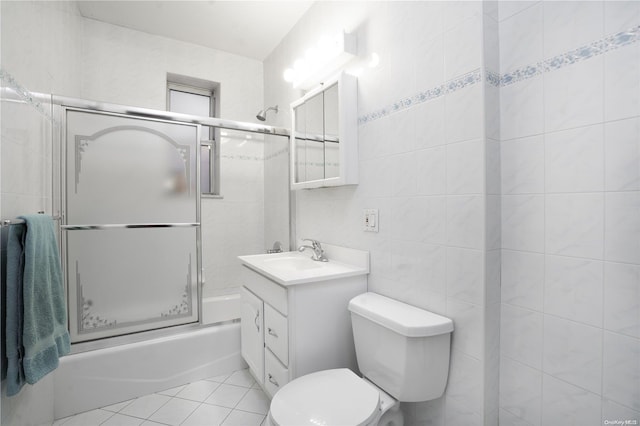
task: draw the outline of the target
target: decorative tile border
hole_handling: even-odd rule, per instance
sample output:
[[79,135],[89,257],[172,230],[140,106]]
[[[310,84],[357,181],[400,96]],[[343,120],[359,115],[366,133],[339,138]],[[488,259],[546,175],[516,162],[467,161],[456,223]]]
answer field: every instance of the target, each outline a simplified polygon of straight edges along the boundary
[[[627,30],[617,33],[586,45],[543,61],[516,69],[500,76],[498,73],[485,69],[485,81],[495,87],[503,87],[552,71],[583,61],[630,44],[640,41],[640,25]],[[395,102],[375,111],[363,115],[358,118],[358,124],[362,125],[412,107],[419,104],[459,90],[482,81],[482,70],[479,68],[455,79],[450,80],[440,85]],[[35,99],[34,95],[21,85],[4,69],[0,67],[0,81],[7,87],[15,91],[18,96],[37,110],[55,125],[58,125],[56,121],[40,102]],[[257,161],[267,160],[283,154],[288,151],[288,148],[262,158],[255,156],[220,156],[226,159],[231,159]]]
[[370,113],[363,115],[358,118],[358,124],[361,125],[368,123],[406,109],[421,103],[434,99],[472,85],[481,81],[481,69],[479,68],[460,77],[448,81],[438,86],[418,93],[410,97],[402,99],[392,104]]
[[327,167],[332,167],[336,168],[340,166],[338,162],[314,162],[298,161],[294,163],[298,166],[302,166],[306,168],[308,166],[313,167],[317,167],[323,169]]
[[229,160],[252,161],[260,162],[273,159],[284,154],[288,154],[289,150],[288,145],[287,147],[265,156],[234,155],[222,154],[220,156],[221,159]]
[[499,73],[486,69],[485,72],[486,77],[485,78],[486,82],[491,85],[495,87],[499,87],[500,85],[500,77]]
[[546,72],[554,71],[573,64],[601,55],[605,53],[636,42],[640,41],[640,25],[626,31],[620,32],[589,44],[532,65],[525,66],[504,74],[500,78],[500,86],[505,86],[531,78]]
[[220,154],[220,159],[230,160],[251,161],[257,161],[255,162],[263,161],[263,157],[258,156],[240,155],[230,155],[222,154],[221,156]]
[[[502,75],[484,68],[485,81],[495,87],[502,87],[532,78],[545,72],[550,72],[591,58],[636,42],[640,41],[640,25],[627,30],[617,33],[589,44],[540,62],[522,67]],[[396,102],[373,112],[362,115],[358,119],[358,124],[362,125],[376,120],[419,104],[480,82],[482,70],[477,69],[458,78],[446,82],[441,85]]]
[[3,68],[0,67],[0,82],[2,82],[2,86],[14,91],[18,96],[22,100],[44,116],[54,125],[58,125],[58,123],[48,110],[46,110],[42,103],[37,100],[35,95],[25,88],[7,71]]
[[509,73],[507,73],[500,77],[499,85],[504,86],[531,78],[542,74],[543,70],[543,64],[544,63],[540,62],[534,65],[528,65],[524,67],[520,68]]
[[264,157],[264,160],[270,160],[277,157],[282,155],[285,154],[288,156],[289,152],[289,147],[287,143],[287,146]]

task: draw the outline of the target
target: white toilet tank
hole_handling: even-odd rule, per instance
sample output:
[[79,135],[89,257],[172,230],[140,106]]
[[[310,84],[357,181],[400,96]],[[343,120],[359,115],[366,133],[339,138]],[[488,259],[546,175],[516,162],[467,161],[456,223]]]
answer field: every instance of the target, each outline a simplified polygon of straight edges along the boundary
[[448,377],[450,356],[450,338],[454,323],[450,319],[374,293],[363,293],[349,302],[358,366],[362,375],[400,401],[409,402],[427,401],[438,398],[443,395]]

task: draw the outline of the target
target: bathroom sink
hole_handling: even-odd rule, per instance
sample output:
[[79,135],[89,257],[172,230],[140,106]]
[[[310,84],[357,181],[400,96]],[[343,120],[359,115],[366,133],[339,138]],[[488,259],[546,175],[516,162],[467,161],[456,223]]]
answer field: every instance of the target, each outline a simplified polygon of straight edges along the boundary
[[314,269],[320,268],[321,262],[311,260],[308,256],[304,257],[296,256],[288,256],[284,257],[278,257],[271,259],[267,259],[264,263],[269,267],[285,270],[292,270],[296,271]]
[[271,254],[248,255],[238,257],[243,265],[267,277],[281,285],[285,286],[315,282],[366,274],[369,272],[369,259],[368,252],[364,251],[334,246],[327,244],[322,244],[329,262],[315,261],[311,259],[311,254],[307,251],[301,253],[296,251]]

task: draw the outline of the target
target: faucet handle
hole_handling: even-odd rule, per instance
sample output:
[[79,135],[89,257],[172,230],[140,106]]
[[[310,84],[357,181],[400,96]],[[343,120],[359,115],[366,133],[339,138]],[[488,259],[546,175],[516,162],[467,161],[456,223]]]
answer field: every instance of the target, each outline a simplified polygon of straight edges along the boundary
[[328,262],[328,260],[324,254],[324,251],[319,241],[312,239],[304,239],[301,241],[307,241],[311,242],[311,246],[306,245],[302,245],[297,249],[301,252],[305,250],[305,248],[309,248],[313,249],[314,253],[311,258],[316,261]]
[[321,247],[320,243],[316,240],[312,239],[305,239],[307,238],[301,240],[304,242],[304,241],[308,241],[312,243],[312,245],[314,248]]
[[279,241],[275,241],[272,249],[267,249],[267,253],[269,254],[278,253],[282,253],[283,251],[282,245]]

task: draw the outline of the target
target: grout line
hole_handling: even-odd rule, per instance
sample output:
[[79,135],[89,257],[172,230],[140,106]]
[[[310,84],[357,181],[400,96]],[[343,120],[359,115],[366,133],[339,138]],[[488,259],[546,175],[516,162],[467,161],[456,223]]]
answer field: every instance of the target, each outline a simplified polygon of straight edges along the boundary
[[102,408],[100,408],[100,410],[111,413],[111,415],[102,422],[99,424],[101,425],[105,423],[110,419],[119,413],[109,411]]
[[[204,405],[204,402],[199,402],[199,404],[191,413],[180,422],[180,425],[184,424],[198,409]],[[198,402],[199,401],[192,401],[194,402]]]
[[[603,122],[601,129],[602,147],[602,187],[605,192],[602,196],[602,256],[603,260],[600,266],[601,274],[601,296],[600,305],[602,309],[601,314],[601,326],[600,335],[601,341],[600,364],[601,369],[600,372],[600,420],[604,421],[604,405],[602,401],[604,397],[605,363],[605,324],[606,314],[605,291],[606,285],[605,266],[607,233],[607,217],[606,213],[607,209],[606,191],[607,187],[607,158],[606,154],[607,150],[606,130],[606,126]],[[601,86],[603,103],[601,107],[602,120],[606,122],[606,110],[605,106],[607,89],[606,88],[607,75],[606,56],[602,63],[602,74],[605,84]],[[601,16],[605,16],[605,5],[603,1],[602,5]]]
[[[257,412],[244,410],[236,408],[240,402],[244,399],[249,392],[255,388],[225,383],[234,387],[246,389],[245,393],[233,407],[229,407],[215,404],[210,404],[203,401],[198,401],[190,399],[182,398],[175,396],[169,398],[169,400],[155,411],[145,418],[113,411],[106,410],[102,408],[95,409],[110,413],[111,415],[100,424],[103,424],[116,415],[119,414],[123,416],[145,421],[152,421],[156,423],[169,425],[168,424],[155,420],[151,420],[151,417],[158,411],[173,400],[186,401],[197,403],[198,405],[180,424],[184,423],[188,418],[192,416],[194,412],[204,405],[209,406],[214,406],[231,410],[224,418],[221,423],[221,424],[235,411],[239,411],[250,414],[263,416],[262,423],[266,417],[265,414]],[[75,417],[81,413],[70,417],[58,426],[61,426],[73,417]],[[126,406],[121,408],[121,410],[125,408],[135,400],[131,400]],[[150,395],[154,395],[169,396],[167,395],[162,395],[158,393],[151,393]]]
[[[542,249],[543,253],[542,264],[542,282],[540,306],[541,312],[541,326],[540,359],[540,395],[538,415],[541,422],[544,417],[544,375],[545,353],[545,324],[546,320],[545,313],[545,295],[547,263],[547,240],[546,236],[547,228],[547,145],[547,123],[545,95],[545,86],[546,80],[542,74],[540,83],[542,87],[542,173],[543,201],[542,212],[543,230]],[[545,6],[543,2],[541,11],[544,27]],[[543,53],[545,50],[545,38],[542,36],[542,43]]]
[[533,3],[528,6],[527,6],[520,10],[510,15],[502,18],[498,12],[498,18],[497,20],[499,24],[503,23],[503,22],[516,16],[524,12],[525,11],[530,9],[540,4],[537,2],[531,2]]
[[543,136],[547,134],[552,134],[571,131],[595,126],[600,125],[606,126],[608,124],[629,120],[637,120],[640,116],[640,115],[632,115],[608,120],[604,118],[602,121],[596,121],[590,122],[586,124],[576,125],[571,127],[549,130],[543,130],[539,132],[521,135],[500,140],[499,142],[504,143],[509,143],[525,139]]
[[[211,396],[223,383],[236,388],[246,389],[243,395],[233,407],[228,407],[216,404],[209,404],[204,401],[200,401],[179,397],[177,395],[171,396],[162,394],[158,392],[151,393],[143,396],[122,402],[128,402],[118,411],[113,411],[107,410],[102,407],[90,411],[103,411],[111,415],[99,424],[103,424],[116,415],[120,415],[131,418],[141,420],[143,422],[148,421],[169,426],[165,423],[150,419],[153,415],[173,400],[186,401],[199,404],[191,412],[180,424],[184,423],[187,419],[191,417],[198,409],[204,405],[209,406],[214,406],[231,410],[223,419],[220,424],[224,424],[228,417],[235,411],[239,411],[253,415],[262,416],[261,425],[264,424],[267,415],[261,413],[244,410],[237,408],[238,404],[244,399],[251,390],[256,389],[263,392],[261,388],[254,388],[255,381],[249,386],[239,385],[230,383],[226,383],[233,373],[227,376],[222,383],[218,381],[213,381],[206,379],[201,379],[203,380],[218,384],[218,387],[209,394],[207,398]],[[122,411],[136,400],[149,395],[156,395],[170,398],[157,409],[146,417],[140,417],[128,414],[122,413]],[[84,413],[79,413],[68,417],[56,426],[62,426],[72,419]],[[51,422],[52,425],[62,419],[56,419]]]

